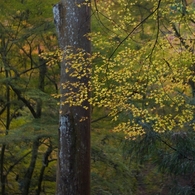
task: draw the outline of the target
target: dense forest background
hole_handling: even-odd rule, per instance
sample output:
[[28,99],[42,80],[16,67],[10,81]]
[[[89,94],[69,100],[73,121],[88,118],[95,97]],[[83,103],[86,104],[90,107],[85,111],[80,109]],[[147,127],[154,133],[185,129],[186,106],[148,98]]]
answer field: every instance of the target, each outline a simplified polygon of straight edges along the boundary
[[[194,53],[195,3],[191,0],[144,0],[140,1],[132,0],[93,0],[92,5],[92,32],[88,36],[92,43],[91,97],[88,101],[92,104],[91,161],[91,195],[160,195],[175,194],[190,195],[195,194],[195,131],[195,117],[194,113],[195,107],[195,74]],[[0,2],[0,135],[0,194],[4,195],[15,194],[28,195],[55,194],[57,150],[58,110],[58,99],[60,84],[60,57],[52,12],[52,6],[58,1],[50,0],[7,0]],[[78,97],[82,97],[83,88]],[[72,102],[72,98],[66,98]]]

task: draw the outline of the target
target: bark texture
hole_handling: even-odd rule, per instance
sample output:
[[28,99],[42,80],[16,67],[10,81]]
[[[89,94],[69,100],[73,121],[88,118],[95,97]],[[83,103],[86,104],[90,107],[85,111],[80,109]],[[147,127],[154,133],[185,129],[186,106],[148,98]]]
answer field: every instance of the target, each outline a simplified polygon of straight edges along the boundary
[[[90,195],[90,109],[86,110],[81,106],[75,106],[71,107],[67,104],[63,105],[64,99],[63,95],[61,99],[60,113],[59,136],[59,145],[57,179],[57,195]],[[84,0],[65,0],[57,4],[53,7],[54,19],[56,26],[58,35],[59,43],[61,49],[66,49],[67,46],[70,46],[75,49],[80,48],[84,49],[86,52],[90,53],[90,43],[87,39],[85,35],[90,32],[90,7],[87,5],[83,5],[87,2]],[[61,63],[61,83],[78,81],[78,78],[71,78],[67,72],[65,72],[65,68],[69,68],[65,60]],[[81,78],[82,82],[88,83],[88,78]],[[61,89],[61,94],[67,93],[67,89]],[[88,103],[84,101],[83,106],[89,107]],[[87,119],[81,122],[80,121],[81,117],[86,117]]]

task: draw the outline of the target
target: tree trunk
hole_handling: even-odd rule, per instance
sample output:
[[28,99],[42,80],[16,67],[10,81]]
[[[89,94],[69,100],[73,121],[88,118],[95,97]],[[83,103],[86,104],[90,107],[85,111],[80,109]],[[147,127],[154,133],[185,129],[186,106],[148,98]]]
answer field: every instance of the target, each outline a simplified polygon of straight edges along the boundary
[[38,182],[38,186],[36,191],[36,195],[40,195],[42,191],[42,184],[45,170],[48,165],[49,161],[49,157],[53,150],[52,144],[50,140],[50,142],[49,145],[44,155],[43,160],[43,164],[40,171]]
[[[59,140],[58,165],[57,176],[57,195],[90,195],[90,110],[88,102],[84,102],[82,106],[70,106],[66,104],[64,106],[64,97],[61,97],[60,104],[61,102],[60,109]],[[90,32],[90,6],[82,4],[87,2],[84,0],[62,0],[60,3],[55,5],[53,9],[54,17],[55,24],[57,29],[60,47],[62,49],[66,49],[67,46],[70,46],[75,49],[75,53],[77,48],[81,48],[90,54],[90,41],[84,35]],[[67,82],[67,81],[72,82],[78,81],[78,78],[71,78],[69,73],[65,72],[65,68],[69,68],[65,60],[61,63],[61,84]],[[82,83],[88,84],[88,78],[81,78]],[[61,94],[67,94],[67,89],[61,89]],[[83,116],[87,119],[81,122],[80,120]],[[89,109],[87,110],[82,107],[86,105]],[[80,4],[82,6],[77,6]]]
[[29,166],[27,170],[23,179],[22,184],[21,182],[22,195],[28,195],[30,188],[31,181],[32,177],[35,167],[38,154],[39,144],[39,140],[37,137],[37,139],[33,141],[32,150],[32,154]]
[[[5,173],[4,167],[5,153],[6,148],[6,144],[2,144],[0,158],[0,176],[1,190],[1,194],[4,195],[6,194],[6,187],[5,189],[6,177],[7,177]],[[5,131],[5,135],[8,135],[8,133],[10,125],[11,120],[10,115],[10,88],[7,80],[6,87],[6,116]],[[3,51],[4,55],[2,56],[5,68],[5,78],[8,79],[9,77],[9,73],[7,65],[8,64],[6,59],[6,55]],[[4,44],[4,41],[3,42]]]

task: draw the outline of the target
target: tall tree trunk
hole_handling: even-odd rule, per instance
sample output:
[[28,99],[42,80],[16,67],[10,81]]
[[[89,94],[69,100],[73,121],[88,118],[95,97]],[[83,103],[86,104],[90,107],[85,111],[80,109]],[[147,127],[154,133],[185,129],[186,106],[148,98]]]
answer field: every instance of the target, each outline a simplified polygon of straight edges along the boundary
[[[10,95],[10,90],[9,81],[8,81],[10,76],[9,72],[9,68],[8,64],[9,64],[7,60],[7,54],[5,50],[6,46],[6,42],[5,39],[2,39],[1,43],[1,47],[2,51],[1,56],[5,70],[5,78],[7,79],[6,84],[6,116],[5,131],[5,135],[8,135],[8,133],[10,126],[11,119],[10,110],[10,100],[11,102]],[[2,144],[0,158],[0,176],[1,190],[1,194],[4,195],[6,194],[6,190],[5,186],[6,180],[6,174],[4,168],[5,160],[5,156],[6,144]]]
[[33,141],[32,149],[32,153],[31,157],[30,164],[26,172],[21,185],[22,191],[22,195],[28,195],[30,188],[31,181],[32,177],[35,167],[38,154],[39,143],[39,139],[37,137],[37,139]]
[[45,170],[48,165],[49,161],[49,157],[53,150],[52,144],[51,141],[50,141],[49,145],[45,153],[43,158],[43,162],[40,172],[39,176],[37,189],[36,191],[36,195],[40,195],[42,191],[42,184]]
[[[61,97],[60,113],[59,136],[58,168],[57,173],[57,195],[90,195],[90,109],[87,110],[82,107],[86,106],[89,108],[88,102],[84,102],[82,106],[70,106],[66,104],[64,106],[64,97]],[[77,48],[81,48],[90,54],[90,41],[84,35],[90,32],[90,6],[86,5],[86,0],[62,0],[60,3],[55,5],[53,9],[54,17],[54,21],[55,21],[59,39],[60,48],[65,50],[68,45],[75,49],[75,53]],[[65,60],[61,63],[61,83],[79,81],[75,78],[71,78],[69,74],[64,69],[69,68]],[[81,78],[82,83],[88,84],[88,78]],[[66,94],[68,89],[61,89],[61,94]],[[81,122],[80,120],[83,116],[87,119]]]
[[[0,169],[1,185],[1,194],[3,195],[5,194],[5,190],[6,174],[4,172],[4,162],[5,154],[6,144],[3,144],[1,148],[0,163]],[[6,112],[6,120],[5,129],[6,127],[5,135],[9,134],[8,133],[9,128],[10,124],[10,88],[7,82],[6,87],[6,99],[7,103]],[[5,70],[7,80],[9,76],[8,77],[9,73],[8,75],[8,70]]]

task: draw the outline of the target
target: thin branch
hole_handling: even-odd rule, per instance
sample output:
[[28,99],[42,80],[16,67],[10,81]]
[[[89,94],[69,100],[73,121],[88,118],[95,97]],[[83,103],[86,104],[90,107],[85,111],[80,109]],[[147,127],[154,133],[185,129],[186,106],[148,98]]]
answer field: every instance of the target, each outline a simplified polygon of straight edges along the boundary
[[100,117],[91,121],[91,123],[97,122],[103,119],[108,117],[109,115],[107,113],[107,115]]
[[118,45],[112,53],[109,58],[109,61],[111,59],[119,48],[132,34],[135,30],[136,30],[145,22],[159,9],[161,2],[161,0],[159,0],[158,4],[154,11],[153,11],[145,18],[131,30],[131,31]]
[[184,156],[182,157],[191,161],[195,161],[194,159],[190,158],[186,155],[180,152],[179,150],[172,146],[164,140],[160,137],[162,136],[159,136],[159,134],[153,130],[153,129],[150,125],[146,123],[141,121],[140,119],[138,122],[138,124],[142,126],[142,128],[146,130],[146,131],[150,131],[154,132],[156,136],[161,142],[167,146],[172,150],[177,152],[182,156]]
[[[175,24],[172,24],[173,29],[175,33],[175,35],[178,39],[179,37],[179,39],[181,42],[181,43],[185,48],[186,49],[188,50],[190,47],[191,46],[187,45],[183,38],[177,29]],[[190,51],[191,51],[191,50],[190,49]]]
[[20,91],[13,86],[14,85],[9,84],[14,92],[15,92],[19,99],[27,106],[34,118],[37,118],[37,114],[34,109],[31,105],[29,101],[28,101],[23,97],[22,96]]
[[[156,45],[157,45],[159,34],[160,26],[160,22],[159,18],[160,18],[159,14],[159,10],[157,9],[157,31],[155,41],[149,56],[148,57],[150,56],[150,61],[152,56],[152,55],[154,51]],[[160,2],[159,0],[158,8],[160,7]]]
[[21,161],[33,151],[30,151],[28,152],[23,156],[16,161],[15,163],[10,166],[6,173],[6,178],[7,176],[17,164]]

